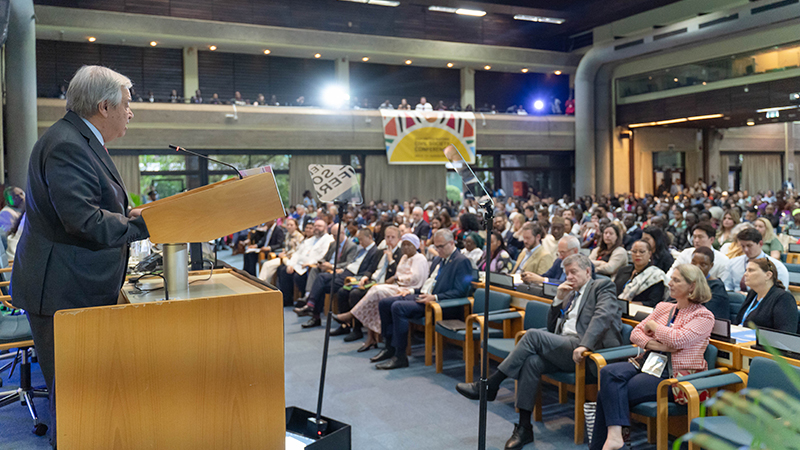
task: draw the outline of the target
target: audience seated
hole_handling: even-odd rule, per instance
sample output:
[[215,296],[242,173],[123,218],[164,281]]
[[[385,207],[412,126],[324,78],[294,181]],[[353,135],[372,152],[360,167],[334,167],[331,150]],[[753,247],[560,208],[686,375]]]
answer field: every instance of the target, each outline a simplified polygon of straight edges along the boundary
[[[598,395],[593,436],[590,446],[592,450],[624,448],[622,427],[630,425],[630,408],[641,403],[655,400],[659,383],[665,379],[706,370],[707,366],[704,355],[714,323],[714,315],[702,305],[711,298],[710,290],[701,271],[692,265],[681,264],[676,267],[669,282],[669,288],[676,303],[659,303],[651,314],[635,327],[630,340],[644,352],[634,360],[637,366],[630,362],[613,363],[603,368],[600,373],[601,384]],[[686,403],[686,399],[674,397],[675,387],[669,394],[669,398],[677,403]],[[661,364],[654,368],[649,362],[661,358]]]
[[685,264],[690,264],[694,249],[700,247],[706,247],[711,248],[715,255],[713,267],[709,273],[710,276],[721,280],[727,285],[730,275],[729,260],[726,256],[712,248],[713,243],[715,236],[715,231],[712,225],[708,222],[699,222],[691,231],[692,240],[694,248],[689,247],[682,251],[675,260],[674,264],[667,273],[668,278],[671,277],[672,273],[678,265]]
[[483,259],[484,251],[484,239],[476,232],[469,232],[464,238],[464,248],[460,251],[471,261],[473,268],[477,268]]
[[[559,283],[563,282],[566,278],[566,274],[563,265],[563,260],[572,255],[577,254],[580,250],[580,242],[575,236],[569,235],[565,235],[559,240],[556,254],[557,256],[552,265],[547,271],[540,275],[532,272],[523,272],[521,277],[524,282],[531,284],[531,283],[542,284],[546,282]],[[595,269],[592,264],[592,278],[594,278]]]
[[[378,247],[382,255],[377,267],[370,277],[363,276],[357,285],[348,290],[344,287],[336,294],[340,313],[349,312],[356,305],[375,284],[382,284],[394,277],[402,255],[399,230],[396,226],[388,226],[384,231],[384,240]],[[351,342],[362,338],[361,322],[355,318],[351,323],[343,323],[342,327],[349,330],[349,334],[344,338],[344,342]]]
[[338,314],[334,319],[343,324],[349,324],[353,319],[357,320],[368,328],[368,339],[357,352],[362,352],[377,347],[378,338],[381,333],[381,319],[378,308],[380,301],[387,297],[402,296],[409,294],[422,287],[428,275],[428,266],[426,258],[419,251],[420,240],[415,234],[408,233],[402,237],[400,248],[402,255],[397,266],[397,272],[383,283],[372,286],[360,300],[350,311]]
[[626,229],[626,232],[623,238],[623,245],[626,250],[630,250],[634,242],[640,240],[643,232],[641,228],[635,223],[635,219],[633,214],[628,213],[623,216],[623,223]]
[[776,278],[785,286],[789,286],[789,278],[788,271],[784,264],[768,255],[762,249],[762,235],[754,228],[749,228],[739,232],[736,236],[737,241],[743,252],[743,254],[730,260],[729,269],[730,275],[726,282],[726,289],[729,291],[739,291],[746,295],[748,289],[745,280],[745,275],[748,262],[761,258],[768,258],[776,268]]
[[304,236],[298,229],[296,220],[292,218],[287,218],[283,220],[283,228],[285,228],[284,245],[282,251],[276,255],[276,258],[264,262],[261,267],[258,276],[263,281],[271,282],[277,271],[281,265],[285,265],[287,260],[292,256],[303,240]]
[[644,240],[637,240],[631,247],[632,263],[622,268],[618,271],[614,280],[619,298],[634,303],[641,304],[645,306],[654,307],[665,298],[665,290],[666,274],[658,267],[652,263],[652,253],[650,245]]
[[302,292],[305,292],[310,267],[316,264],[319,260],[323,258],[327,249],[333,241],[333,237],[326,232],[326,223],[322,220],[316,220],[313,226],[313,236],[303,241],[292,256],[286,261],[285,265],[280,266],[278,270],[278,286],[282,293],[283,297],[284,306],[292,305],[295,286]]
[[[491,233],[490,246],[491,257],[489,271],[495,273],[509,274],[514,264],[509,254],[506,249],[506,245],[500,232],[496,230]],[[479,263],[478,268],[481,272],[486,270],[486,259],[484,258]]]
[[714,252],[709,247],[700,247],[694,250],[691,264],[699,268],[705,277],[711,292],[711,299],[703,305],[714,314],[715,318],[729,320],[730,316],[730,303],[728,294],[722,281],[718,279],[709,277],[709,272],[713,266],[714,260]]
[[[330,235],[335,238],[331,241],[325,254],[320,260],[309,269],[308,278],[306,284],[306,291],[303,296],[296,304],[295,312],[300,316],[308,316],[312,314],[314,303],[308,301],[311,290],[320,274],[332,272],[334,267],[334,258],[338,257],[337,266],[341,268],[352,262],[357,253],[357,245],[345,236],[345,227],[340,227],[338,223],[330,226]],[[339,245],[338,254],[336,251],[336,240],[335,236],[339,232]]]
[[387,346],[377,355],[370,360],[374,362],[381,362],[376,368],[386,370],[407,367],[409,363],[405,352],[408,335],[409,319],[423,317],[425,313],[425,305],[430,302],[466,296],[471,286],[472,267],[470,261],[456,249],[454,237],[450,230],[440,229],[434,236],[434,243],[439,255],[432,263],[429,276],[420,289],[415,289],[413,293],[385,298],[379,301],[379,311],[381,323],[381,331]]
[[274,220],[257,228],[255,236],[243,257],[243,270],[254,276],[258,276],[258,260],[261,253],[267,253],[282,250],[284,243],[286,230]]
[[430,229],[430,225],[424,220],[423,216],[424,210],[420,207],[413,207],[412,214],[412,221],[409,225],[411,226],[411,232],[418,236],[420,240],[427,240],[429,237]]
[[766,328],[793,333],[798,333],[798,312],[796,302],[792,294],[785,290],[783,283],[776,277],[777,269],[770,258],[760,258],[748,262],[744,278],[747,286],[750,290],[736,317],[735,324],[750,327]]
[[[357,250],[354,258],[347,257],[348,245],[343,246],[340,252],[345,255],[340,257],[338,267],[334,270],[321,272],[313,283],[309,293],[307,304],[300,310],[307,314],[310,308],[311,318],[308,322],[302,325],[303,328],[311,328],[321,325],[321,315],[323,311],[325,295],[331,292],[335,293],[344,286],[347,279],[353,277],[360,279],[364,277],[370,278],[377,268],[381,255],[374,242],[372,232],[367,228],[358,229],[358,245],[353,244],[353,248]],[[336,224],[331,230],[336,234]],[[343,243],[353,243],[348,238]],[[341,329],[337,334],[343,334],[345,330]],[[333,281],[333,286],[331,289],[331,281]]]
[[[518,380],[516,405],[519,410],[519,422],[505,446],[506,449],[519,449],[534,440],[531,417],[541,375],[557,371],[573,371],[576,363],[584,358],[583,352],[618,346],[622,343],[621,331],[622,325],[614,285],[609,279],[592,280],[591,275],[592,263],[587,257],[579,254],[567,257],[563,262],[567,274],[566,281],[559,286],[558,293],[549,310],[546,330],[534,329],[528,330],[513,350],[498,367],[497,371],[489,378],[487,398],[490,402],[495,399],[501,382],[508,377]],[[467,398],[477,400],[479,396],[479,383],[459,383],[455,389]]]
[[546,235],[542,241],[542,246],[552,255],[556,254],[559,241],[565,233],[566,229],[565,221],[562,217],[556,216],[551,220],[550,233]]
[[541,274],[551,267],[555,257],[542,247],[541,241],[544,236],[544,232],[541,226],[537,223],[526,223],[522,228],[522,238],[524,247],[521,251],[513,268],[511,273],[520,274],[527,272]]
[[763,252],[770,256],[775,260],[779,260],[780,256],[783,251],[783,246],[775,235],[773,225],[767,217],[760,217],[753,222],[754,227],[761,235],[763,239],[763,244],[762,248]]
[[613,278],[619,269],[627,263],[627,253],[622,245],[622,238],[620,230],[616,225],[609,224],[601,228],[601,238],[599,244],[591,253],[589,257],[595,267],[598,274],[605,275]]

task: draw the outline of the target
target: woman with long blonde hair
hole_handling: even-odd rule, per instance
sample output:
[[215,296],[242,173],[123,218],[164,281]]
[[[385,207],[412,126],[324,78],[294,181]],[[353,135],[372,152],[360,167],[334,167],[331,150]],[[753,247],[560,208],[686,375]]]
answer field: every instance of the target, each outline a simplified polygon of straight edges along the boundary
[[783,249],[783,246],[775,235],[773,227],[769,220],[763,217],[759,217],[753,224],[762,236],[763,242],[762,247],[762,251],[775,259],[780,260]]

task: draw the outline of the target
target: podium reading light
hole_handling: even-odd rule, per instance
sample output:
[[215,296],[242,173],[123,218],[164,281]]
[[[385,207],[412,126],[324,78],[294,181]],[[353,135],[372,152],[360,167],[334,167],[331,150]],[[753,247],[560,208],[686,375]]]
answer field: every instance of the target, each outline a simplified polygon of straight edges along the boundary
[[[491,254],[491,237],[493,222],[494,203],[490,195],[455,146],[450,144],[443,151],[451,166],[461,177],[464,185],[478,202],[483,212],[483,219],[485,223],[486,237],[485,262],[484,303],[483,324],[489,324],[489,298]],[[486,446],[487,395],[488,385],[487,381],[488,375],[488,332],[484,332],[482,342],[481,371],[479,388],[480,396],[479,429],[479,450],[485,450]]]

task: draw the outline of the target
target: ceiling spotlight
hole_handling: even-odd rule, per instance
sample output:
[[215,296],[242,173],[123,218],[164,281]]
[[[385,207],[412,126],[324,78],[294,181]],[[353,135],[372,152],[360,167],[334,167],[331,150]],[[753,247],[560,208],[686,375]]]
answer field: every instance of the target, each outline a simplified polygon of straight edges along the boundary
[[485,65],[484,68],[484,70],[491,70],[491,66],[489,65]]
[[754,126],[755,124],[754,120],[750,119],[748,119],[746,123],[748,127],[749,126]]
[[486,15],[486,12],[481,10],[477,10],[461,8],[457,8],[455,12],[456,14],[477,17],[482,17]]
[[453,63],[449,62],[448,64],[447,62],[447,67],[450,68],[451,68],[455,65]]
[[95,42],[96,40],[96,38],[92,36],[93,37],[88,37],[88,41],[91,42]]
[[410,60],[406,60],[405,63],[407,65],[408,65],[412,64],[412,60],[408,59]]
[[265,49],[263,53],[266,55],[269,55],[271,52],[271,50],[267,49]]
[[457,8],[438,6],[429,6],[428,10],[430,11],[437,12],[452,13],[456,13],[457,9]]
[[395,0],[339,0],[342,1],[346,1],[356,3],[368,4],[372,5],[392,7],[396,7],[400,5],[400,2]]
[[366,62],[369,61],[370,58],[365,56],[366,57],[362,57],[362,61]]
[[314,58],[318,58],[317,59],[321,58],[322,55],[320,53],[316,53],[314,56]]
[[535,110],[541,110],[544,108],[544,104],[542,100],[536,100],[533,105]]
[[565,20],[565,19],[540,16],[518,14],[513,17],[516,20],[528,21],[545,23],[556,24],[562,24]]
[[337,85],[331,85],[324,88],[323,89],[321,98],[324,105],[329,108],[336,109],[346,107],[350,99],[350,96],[348,92],[344,87]]
[[151,41],[150,44],[150,46],[154,47],[158,45],[157,41]]
[[528,73],[529,68],[528,70],[528,68],[525,68],[521,69],[521,72],[524,73]]
[[672,80],[675,82],[679,82],[679,80],[677,77]]
[[209,50],[212,51],[214,51],[218,48],[214,45],[210,45],[212,46],[209,46]]
[[559,70],[555,70],[557,71],[554,71],[554,74],[558,76],[562,74],[563,73]]

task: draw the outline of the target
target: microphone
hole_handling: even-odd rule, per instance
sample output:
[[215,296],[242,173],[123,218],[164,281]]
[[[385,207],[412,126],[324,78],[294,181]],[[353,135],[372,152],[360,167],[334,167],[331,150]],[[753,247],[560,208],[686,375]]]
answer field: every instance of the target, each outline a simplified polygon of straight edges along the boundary
[[237,175],[239,179],[243,179],[243,177],[239,171],[236,167],[232,165],[218,160],[205,155],[194,152],[182,147],[170,144],[169,143],[169,147],[177,151],[180,151],[209,160],[228,167],[232,169]]

